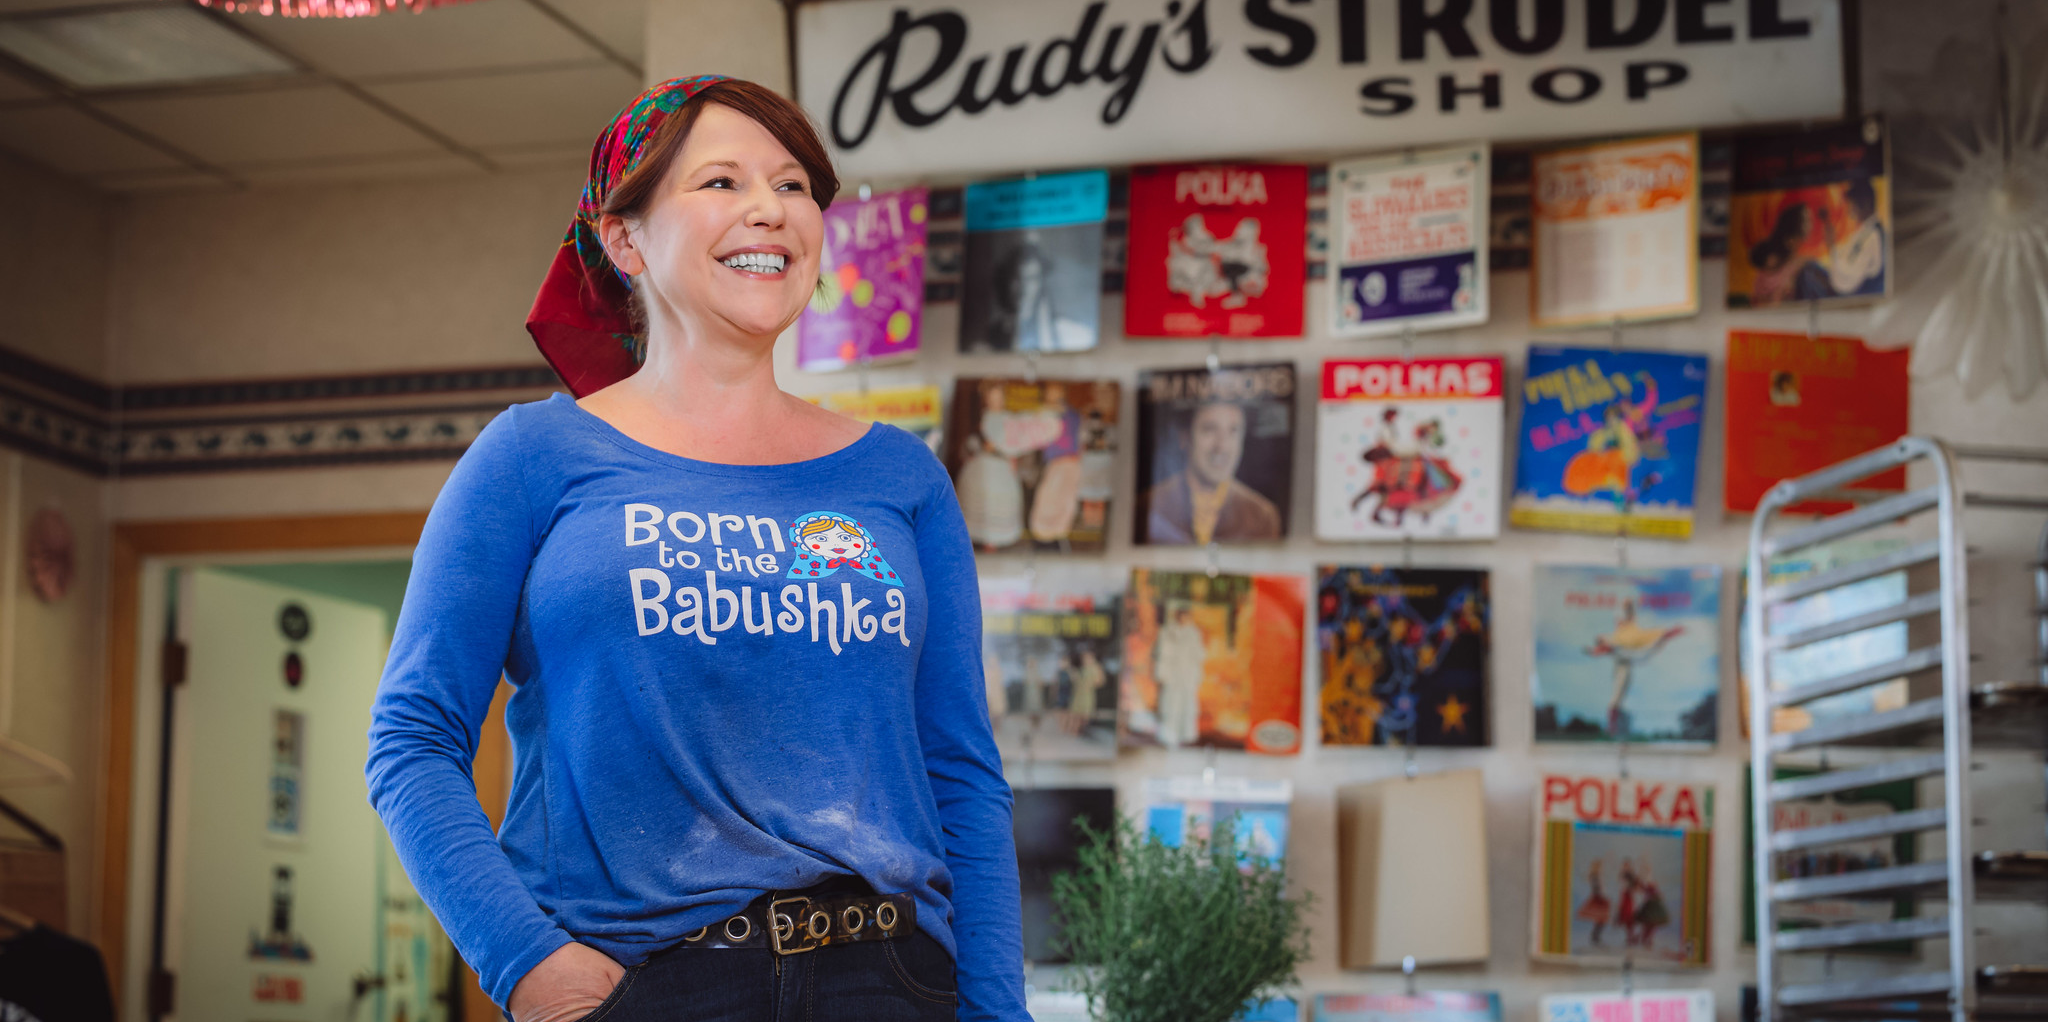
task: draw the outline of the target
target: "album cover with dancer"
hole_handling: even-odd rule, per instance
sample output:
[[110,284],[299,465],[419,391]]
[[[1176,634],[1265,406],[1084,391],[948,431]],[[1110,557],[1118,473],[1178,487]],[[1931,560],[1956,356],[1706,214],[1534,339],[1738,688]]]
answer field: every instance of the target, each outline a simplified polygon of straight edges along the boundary
[[1314,1003],[1313,1022],[1501,1022],[1502,1014],[1499,995],[1493,992],[1447,992],[1425,991],[1411,994],[1318,994]]
[[[1857,337],[1733,330],[1728,335],[1723,498],[1728,511],[1753,512],[1765,493],[1780,480],[1800,476],[1888,444],[1909,431],[1909,349],[1873,350]],[[1903,492],[1907,481],[1903,466],[1856,483],[1850,490]],[[1831,514],[1852,509],[1848,501],[1806,501],[1785,510],[1796,513]]]
[[1518,527],[1680,539],[1691,537],[1701,424],[1708,377],[1708,359],[1705,355],[1612,349],[1533,346],[1529,351],[1514,492],[1508,522]]
[[1331,359],[1323,362],[1316,437],[1315,531],[1318,539],[1337,541],[1416,539],[1486,539],[1498,537],[1503,494],[1504,364],[1499,356],[1476,357]]
[[1719,612],[1721,569],[1714,566],[1641,569],[1539,565],[1536,570],[1534,597],[1535,666],[1532,683],[1536,741],[1711,747],[1717,736]]
[[843,194],[824,213],[824,246],[818,290],[799,319],[796,352],[798,368],[810,371],[835,370],[867,361],[889,361],[910,357],[918,351],[923,302],[928,190],[921,187],[874,194],[866,200]]
[[970,183],[965,189],[965,226],[960,313],[960,351],[970,353],[1023,351],[1066,352],[1094,349],[1098,344],[1103,265],[1104,224],[1108,209],[1108,175],[1106,170],[1083,170],[1012,180]]
[[1064,380],[958,377],[945,434],[945,463],[953,478],[970,537],[978,549],[992,551],[1032,549],[1071,552],[1098,552],[1105,545],[1115,473],[1114,457],[1120,386],[1115,380]]
[[1125,745],[1204,746],[1273,754],[1295,754],[1300,748],[1303,581],[1299,576],[1165,572],[1135,567],[1124,602],[1126,648],[1121,705]]
[[1621,992],[1544,995],[1539,1002],[1538,1022],[1715,1022],[1714,997],[1711,990],[1661,990],[1647,993],[1627,993]]
[[1727,273],[1727,303],[1730,308],[1762,308],[1802,303],[1851,304],[1879,301],[1892,292],[1891,195],[1885,122],[1880,114],[1814,129],[1744,134],[1734,142]]
[[1489,744],[1486,691],[1490,656],[1489,577],[1483,570],[1321,566],[1317,590],[1318,646],[1321,659],[1321,741],[1326,745],[1483,746]]
[[981,578],[984,677],[992,724],[1000,753],[1005,760],[1058,761],[1105,761],[1114,759],[1117,749],[1117,705],[1123,650],[1120,588],[1113,583],[1097,586],[1046,583],[1026,577],[986,575]]
[[1366,336],[1474,325],[1488,321],[1490,146],[1480,144],[1337,162],[1330,167],[1329,215],[1333,228],[1330,262],[1333,330],[1339,336]]
[[1628,959],[1638,966],[1703,967],[1710,964],[1710,902],[1714,788],[1707,784],[1598,776],[1543,774],[1538,777],[1533,949],[1536,960],[1613,967]]
[[1124,331],[1128,337],[1298,337],[1303,334],[1306,269],[1307,167],[1297,164],[1191,164],[1133,168],[1130,179]]
[[1286,536],[1291,491],[1296,379],[1293,362],[1141,372],[1138,387],[1137,495],[1134,540],[1138,544],[1187,545],[1273,541]]

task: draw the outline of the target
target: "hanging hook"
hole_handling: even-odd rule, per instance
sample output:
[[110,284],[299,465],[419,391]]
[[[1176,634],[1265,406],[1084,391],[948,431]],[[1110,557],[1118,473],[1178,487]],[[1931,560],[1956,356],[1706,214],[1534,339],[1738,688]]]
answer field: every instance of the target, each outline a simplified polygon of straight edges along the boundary
[[1622,319],[1618,315],[1610,321],[1610,348],[1619,350],[1622,340]]
[[1412,533],[1404,532],[1401,538],[1402,559],[1401,563],[1403,568],[1409,568],[1413,566],[1413,559],[1412,554],[1414,542]]
[[1205,763],[1202,773],[1202,782],[1205,788],[1209,789],[1209,794],[1213,794],[1213,790],[1216,784],[1218,751],[1216,747],[1212,745],[1205,747]]
[[1628,751],[1629,744],[1625,736],[1617,743],[1618,761],[1618,776],[1623,780],[1629,779]]
[[1211,337],[1206,363],[1207,372],[1214,374],[1220,370],[1220,338]]
[[1206,547],[1206,576],[1212,579],[1218,576],[1220,570],[1218,559],[1218,543],[1212,538]]
[[1403,770],[1405,778],[1412,780],[1419,776],[1419,766],[1412,728],[1411,727],[1409,741],[1405,748],[1404,766]]
[[1621,990],[1623,997],[1633,997],[1633,955],[1625,955],[1622,963]]
[[870,183],[863,181],[858,185],[857,194],[859,201],[865,202],[871,199],[873,193]]
[[1025,350],[1025,363],[1024,378],[1026,383],[1035,384],[1038,380],[1038,367],[1041,352],[1034,347]]
[[1402,964],[1405,992],[1408,997],[1415,997],[1417,992],[1416,981],[1416,960],[1413,955],[1403,957]]
[[1402,359],[1404,363],[1413,361],[1413,350],[1416,338],[1415,327],[1411,322],[1403,325],[1401,337],[1402,351]]

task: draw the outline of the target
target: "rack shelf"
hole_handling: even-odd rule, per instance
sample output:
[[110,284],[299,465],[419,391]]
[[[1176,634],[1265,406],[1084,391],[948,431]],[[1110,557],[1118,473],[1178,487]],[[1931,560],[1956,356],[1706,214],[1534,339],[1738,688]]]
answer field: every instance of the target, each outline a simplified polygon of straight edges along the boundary
[[[2048,526],[2034,562],[2036,604],[2027,625],[2038,647],[2036,677],[1987,683],[1973,682],[1965,513],[2048,512],[2048,493],[1971,494],[1962,489],[1965,462],[1987,460],[2048,466],[2048,450],[1956,447],[1928,437],[1912,436],[1806,476],[1780,482],[1762,499],[1752,524],[1748,568],[1751,592],[1746,619],[1755,849],[1760,1021],[2048,1018],[2048,947],[2041,963],[1981,964],[1977,959],[1977,905],[1992,900],[2048,901],[2048,852],[1991,852],[1973,847],[1970,777],[1972,750],[1985,748],[2048,749]],[[1894,782],[1921,782],[1940,779],[1941,804],[1801,829],[1777,829],[1779,805]],[[1946,968],[1929,959],[1886,975],[1802,983],[1782,983],[1784,958],[1889,942],[1946,941]],[[1825,875],[1774,879],[1779,856],[1852,843],[1904,839],[1938,834],[1941,856]],[[1917,464],[1931,469],[1932,485],[1880,497],[1818,520],[1785,521],[1783,510],[1884,471]],[[1819,899],[1901,900],[1920,907],[1904,918],[1778,930],[1780,908]],[[1900,579],[1894,598],[1825,619],[1773,628],[1775,608],[1889,576]],[[1900,705],[1821,713],[1800,731],[1772,732],[1773,713],[1902,681],[1918,698]],[[1801,578],[1773,583],[1769,570],[1777,558],[1824,544],[1854,551]],[[1789,655],[1856,639],[1880,655],[1835,660],[1832,673],[1797,672]],[[1820,758],[1819,772],[1779,778],[1780,761],[1793,754]],[[1828,749],[1898,749],[1900,754],[1873,762],[1866,752],[1830,769]],[[1910,579],[1936,575],[1938,585],[1913,593]],[[1887,542],[1870,544],[1864,534],[1882,531]]]

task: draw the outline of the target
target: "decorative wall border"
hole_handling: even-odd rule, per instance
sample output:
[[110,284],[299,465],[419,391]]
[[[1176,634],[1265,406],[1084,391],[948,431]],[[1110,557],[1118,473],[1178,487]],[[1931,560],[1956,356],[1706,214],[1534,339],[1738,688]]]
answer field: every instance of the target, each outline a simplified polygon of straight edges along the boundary
[[564,387],[546,365],[475,367],[378,374],[179,383],[118,389],[9,349],[0,348],[0,444],[101,477],[129,477],[455,459],[497,413],[512,403],[539,399]]

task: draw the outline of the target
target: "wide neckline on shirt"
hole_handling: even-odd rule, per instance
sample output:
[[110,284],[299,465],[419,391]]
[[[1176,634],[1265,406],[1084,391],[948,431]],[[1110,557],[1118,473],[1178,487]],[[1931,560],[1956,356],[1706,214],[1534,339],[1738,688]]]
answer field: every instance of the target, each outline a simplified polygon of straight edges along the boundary
[[885,428],[881,421],[872,422],[863,434],[853,442],[837,450],[818,457],[794,462],[760,465],[721,463],[696,459],[653,447],[633,438],[599,416],[583,408],[568,393],[556,392],[548,398],[548,402],[565,405],[568,412],[601,436],[627,452],[658,463],[705,473],[736,476],[768,476],[828,467],[860,456],[866,449],[879,441]]

